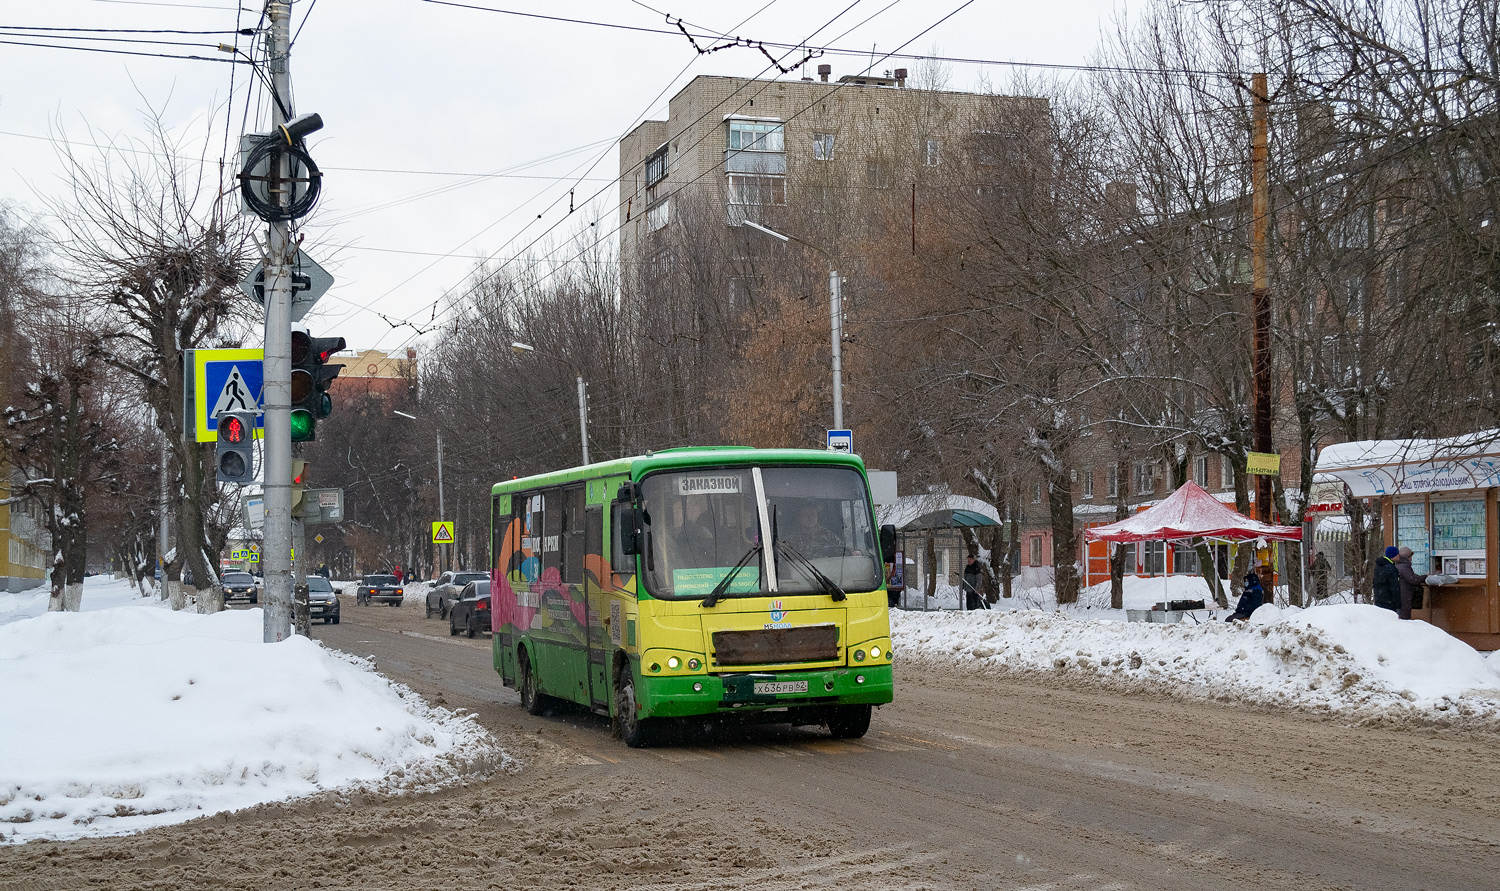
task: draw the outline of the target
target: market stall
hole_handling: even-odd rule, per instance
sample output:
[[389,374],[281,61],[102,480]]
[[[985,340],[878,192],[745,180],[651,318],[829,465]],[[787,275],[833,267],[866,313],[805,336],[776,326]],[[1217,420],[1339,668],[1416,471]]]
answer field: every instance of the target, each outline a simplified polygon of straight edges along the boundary
[[[1264,524],[1243,515],[1222,503],[1196,483],[1189,481],[1164,500],[1146,510],[1120,521],[1086,530],[1085,535],[1088,540],[1118,544],[1158,541],[1168,544],[1186,542],[1236,543],[1250,541],[1301,541],[1302,528]],[[1163,572],[1163,602],[1167,603],[1168,575]]]

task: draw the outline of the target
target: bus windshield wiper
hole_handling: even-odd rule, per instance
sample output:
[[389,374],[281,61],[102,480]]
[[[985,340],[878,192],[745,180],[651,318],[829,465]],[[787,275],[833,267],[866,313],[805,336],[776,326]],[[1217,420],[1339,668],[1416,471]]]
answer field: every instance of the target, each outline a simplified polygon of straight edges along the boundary
[[736,576],[761,550],[761,546],[757,544],[752,546],[701,602],[702,606],[706,608],[712,608],[725,595]]
[[785,553],[817,582],[823,592],[831,595],[834,601],[843,601],[847,596],[845,591],[836,583],[821,571],[806,557],[794,548],[790,543],[783,541],[777,541],[779,552]]

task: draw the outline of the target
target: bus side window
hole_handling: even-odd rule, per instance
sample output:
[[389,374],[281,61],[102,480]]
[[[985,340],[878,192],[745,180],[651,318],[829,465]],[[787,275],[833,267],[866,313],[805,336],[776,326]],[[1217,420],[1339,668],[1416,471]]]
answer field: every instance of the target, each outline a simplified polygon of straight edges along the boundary
[[564,489],[559,493],[563,510],[561,529],[561,573],[563,583],[571,585],[583,584],[586,546],[585,535],[585,493],[582,484]]

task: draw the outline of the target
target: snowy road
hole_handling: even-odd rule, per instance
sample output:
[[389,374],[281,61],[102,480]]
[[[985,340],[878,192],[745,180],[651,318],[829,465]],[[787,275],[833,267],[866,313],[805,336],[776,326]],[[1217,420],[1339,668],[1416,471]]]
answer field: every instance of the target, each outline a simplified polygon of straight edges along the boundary
[[1500,865],[1500,740],[1491,734],[1350,726],[1294,714],[982,678],[936,663],[900,674],[897,702],[880,710],[866,739],[839,743],[814,730],[744,729],[655,750],[628,750],[610,738],[605,722],[583,714],[529,717],[489,669],[487,640],[448,639],[443,622],[422,620],[420,610],[345,607],[343,624],[315,629],[331,645],[374,658],[380,670],[441,705],[472,709],[524,768],[439,794],[350,800],[330,797],[263,807],[127,837],[0,848],[0,887],[73,888],[98,879],[118,888],[175,887],[475,888],[512,886],[602,888],[976,888],[1159,889],[1242,888],[1489,888]]

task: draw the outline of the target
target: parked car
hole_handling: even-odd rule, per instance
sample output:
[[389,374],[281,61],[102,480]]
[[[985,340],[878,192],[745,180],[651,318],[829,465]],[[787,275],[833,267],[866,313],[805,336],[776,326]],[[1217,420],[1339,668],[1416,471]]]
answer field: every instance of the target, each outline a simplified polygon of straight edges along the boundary
[[260,587],[255,578],[249,572],[225,572],[222,578],[225,603],[238,599],[245,599],[251,604],[259,603]]
[[452,605],[448,618],[451,635],[457,636],[462,630],[471,639],[481,632],[489,633],[492,629],[490,607],[490,582],[486,580],[468,582],[461,590],[459,598]]
[[310,617],[314,620],[321,618],[325,624],[338,624],[340,620],[340,605],[338,597],[339,591],[333,588],[328,580],[320,576],[310,574],[307,578]]
[[449,571],[441,574],[426,597],[426,618],[436,617],[447,619],[454,603],[460,598],[464,588],[468,583],[487,580],[490,576],[485,572],[461,571]]
[[404,589],[393,575],[384,574],[364,575],[356,590],[356,605],[369,605],[375,602],[381,602],[400,607],[404,599]]

